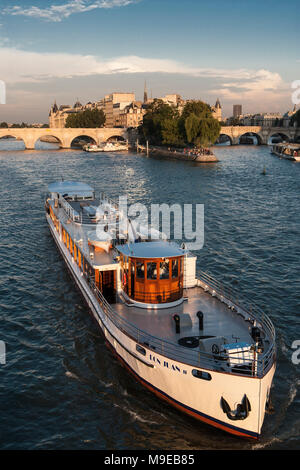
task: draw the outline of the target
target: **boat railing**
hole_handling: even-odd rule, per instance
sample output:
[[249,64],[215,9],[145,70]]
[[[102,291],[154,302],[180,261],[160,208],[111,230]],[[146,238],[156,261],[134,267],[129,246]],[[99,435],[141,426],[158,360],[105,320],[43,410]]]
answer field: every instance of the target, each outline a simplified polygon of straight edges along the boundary
[[119,208],[119,206],[117,202],[116,202],[111,198],[104,192],[100,192],[100,200],[102,201],[106,201],[110,204],[116,209],[118,210]]
[[[168,340],[154,336],[140,329],[135,325],[120,315],[112,308],[94,282],[91,278],[89,282],[92,289],[99,302],[104,313],[118,329],[130,337],[140,345],[144,346],[155,354],[156,353],[175,361],[192,366],[209,370],[229,372],[244,376],[261,377],[268,371],[274,362],[275,346],[275,333],[273,325],[266,315],[259,315],[259,320],[263,328],[268,331],[267,333],[271,343],[265,352],[258,354],[253,349],[253,354],[250,359],[246,359],[243,353],[233,355],[221,353],[215,354],[209,353],[199,349],[193,349],[185,347]],[[206,282],[207,288],[214,290],[217,295],[226,295],[226,299],[233,303],[233,298],[229,292],[225,292],[225,288],[220,289],[217,281],[202,272],[200,282]],[[252,311],[249,315],[254,324],[256,317]],[[208,281],[214,281],[214,286]],[[244,308],[240,311],[246,312]]]
[[69,203],[63,196],[60,196],[59,202],[60,200],[61,205],[71,220],[75,222],[80,222],[80,215]]
[[213,296],[218,298],[222,302],[227,303],[227,306],[254,326],[260,327],[275,344],[275,329],[270,319],[259,307],[254,300],[249,300],[244,295],[242,301],[239,300],[239,293],[234,289],[230,287],[222,285],[222,284],[207,273],[197,270],[197,277],[199,285],[206,291],[207,291]]

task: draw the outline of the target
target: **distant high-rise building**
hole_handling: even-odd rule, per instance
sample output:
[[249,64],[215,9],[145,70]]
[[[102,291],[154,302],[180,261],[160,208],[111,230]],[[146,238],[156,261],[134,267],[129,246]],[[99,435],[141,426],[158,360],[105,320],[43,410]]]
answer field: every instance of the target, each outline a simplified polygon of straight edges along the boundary
[[236,118],[237,118],[242,115],[242,105],[238,104],[234,105],[233,106],[233,117]]

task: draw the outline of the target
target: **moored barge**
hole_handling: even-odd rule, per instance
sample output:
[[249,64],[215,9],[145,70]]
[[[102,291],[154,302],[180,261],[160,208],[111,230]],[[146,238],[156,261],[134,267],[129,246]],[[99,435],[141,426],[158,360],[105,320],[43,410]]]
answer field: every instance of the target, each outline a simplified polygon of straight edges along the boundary
[[271,153],[277,155],[278,157],[290,160],[299,162],[300,160],[300,144],[276,143],[278,144],[273,144],[271,149]]

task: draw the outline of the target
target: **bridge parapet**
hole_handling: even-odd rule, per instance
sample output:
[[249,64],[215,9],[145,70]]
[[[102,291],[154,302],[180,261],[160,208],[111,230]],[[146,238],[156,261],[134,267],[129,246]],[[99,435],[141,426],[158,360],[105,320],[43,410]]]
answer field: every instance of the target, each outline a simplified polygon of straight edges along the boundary
[[128,136],[127,128],[92,128],[88,129],[72,128],[4,128],[0,130],[0,138],[8,136],[14,137],[18,139],[23,139],[26,149],[35,149],[35,143],[42,137],[48,136],[54,137],[59,141],[61,148],[70,148],[73,140],[78,137],[83,136],[89,137],[99,144],[106,141],[112,137],[121,137],[127,140]]
[[226,135],[230,138],[232,144],[235,145],[239,144],[240,137],[246,134],[251,133],[256,134],[260,143],[267,145],[269,141],[270,137],[279,134],[286,137],[288,141],[293,141],[300,133],[300,128],[273,127],[251,126],[221,126],[221,134]]

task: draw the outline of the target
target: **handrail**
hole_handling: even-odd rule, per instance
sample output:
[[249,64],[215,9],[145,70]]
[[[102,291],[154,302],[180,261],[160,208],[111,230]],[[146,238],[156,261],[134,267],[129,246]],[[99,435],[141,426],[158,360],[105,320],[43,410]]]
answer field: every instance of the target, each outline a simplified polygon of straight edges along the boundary
[[231,304],[230,306],[239,313],[247,316],[254,321],[261,323],[269,332],[270,337],[275,340],[275,329],[271,321],[267,315],[256,305],[255,301],[250,301],[245,297],[243,295],[243,307],[238,298],[239,296],[236,290],[230,287],[225,286],[215,279],[210,276],[210,275],[199,270],[197,270],[197,275],[200,282],[201,287],[205,290],[209,290],[212,295],[217,296],[219,300],[224,301],[227,299]]
[[[171,341],[154,336],[142,330],[124,318],[114,310],[97,287],[92,279],[86,279],[97,298],[105,314],[116,327],[124,333],[134,339],[136,342],[144,345],[150,349],[171,359],[194,366],[204,368],[211,370],[224,370],[230,373],[230,369],[223,368],[224,364],[229,362],[231,367],[231,372],[242,375],[261,377],[267,372],[273,363],[275,352],[275,329],[269,317],[253,302],[248,303],[247,299],[243,299],[243,305],[239,303],[238,294],[234,289],[224,286],[218,281],[208,274],[201,271],[197,271],[198,281],[198,286],[202,288],[213,296],[217,297],[220,301],[226,303],[228,307],[243,317],[245,321],[249,321],[254,326],[259,326],[270,342],[268,350],[256,357],[256,352],[254,352],[254,359],[250,359],[250,370],[238,369],[244,359],[241,355],[218,354],[217,356],[203,351],[186,348]],[[75,220],[79,215],[66,200],[62,197],[62,204],[67,214]],[[99,198],[105,200],[118,210],[118,204],[104,193],[102,192]]]
[[[89,283],[99,302],[105,314],[118,329],[135,340],[136,342],[146,346],[153,351],[174,360],[198,367],[219,371],[225,371],[230,372],[229,369],[224,368],[225,361],[230,362],[231,372],[239,375],[261,377],[267,372],[273,363],[275,351],[275,332],[272,323],[266,315],[259,318],[261,325],[268,333],[270,340],[270,344],[269,349],[258,357],[254,354],[254,359],[249,360],[249,367],[245,369],[240,369],[239,367],[244,358],[238,355],[225,355],[221,353],[217,356],[207,352],[185,348],[173,342],[152,335],[140,329],[116,312],[106,300],[103,295],[92,280],[90,278]],[[207,281],[206,287],[214,290],[219,295],[226,293],[226,299],[231,300],[227,297],[231,297],[224,288],[220,291],[219,289],[220,283],[204,273],[201,273],[201,277]],[[254,315],[243,309],[241,311],[247,313],[251,319],[256,320]],[[214,281],[214,286],[209,286],[208,280]]]

